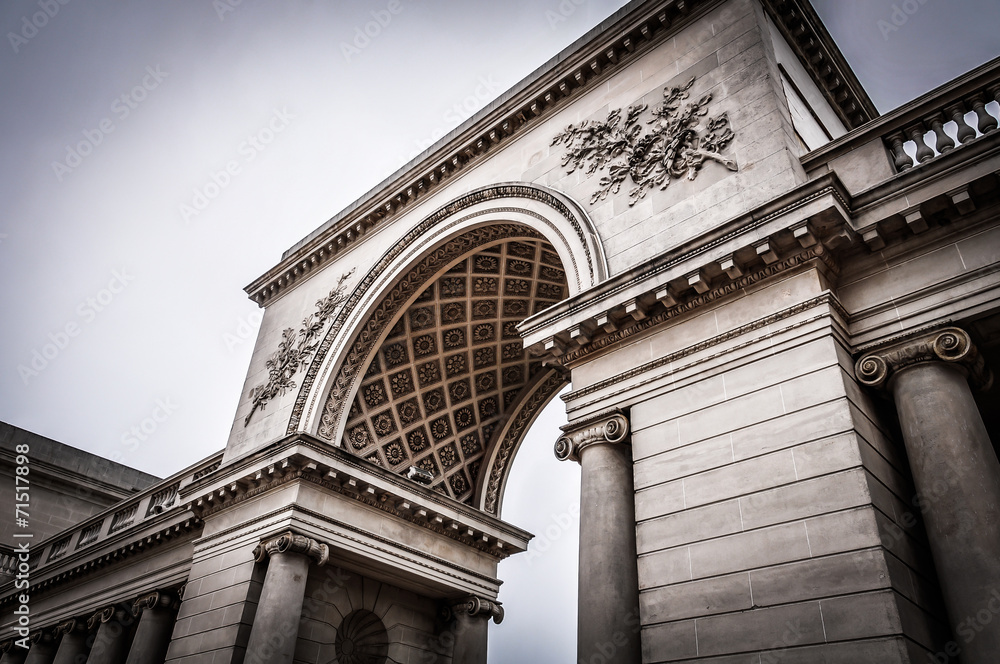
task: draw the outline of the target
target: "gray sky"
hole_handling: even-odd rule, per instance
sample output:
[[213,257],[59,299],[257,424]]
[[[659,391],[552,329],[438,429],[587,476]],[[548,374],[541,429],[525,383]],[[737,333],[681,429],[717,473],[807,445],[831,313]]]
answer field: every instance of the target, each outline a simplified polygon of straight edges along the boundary
[[[68,0],[41,28],[27,27],[40,3],[9,0],[0,9],[0,120],[4,147],[0,158],[0,274],[7,285],[0,298],[0,419],[163,477],[224,446],[248,366],[259,318],[241,288],[277,262],[281,252],[383,179],[431,142],[535,69],[622,4],[614,0],[510,0],[499,3],[401,0],[394,15],[388,0],[342,3],[301,0],[288,2],[187,0],[161,2]],[[564,414],[557,399],[528,438],[513,470],[503,517],[538,534],[535,552],[501,566],[508,617],[491,635],[495,661],[572,662],[575,626],[576,522],[563,527],[577,500],[579,469],[553,460],[551,447]],[[881,111],[888,110],[999,54],[1000,2],[919,0],[895,4],[886,0],[818,0],[816,6]],[[240,169],[200,211],[196,195],[232,160]],[[350,44],[365,24],[381,17],[384,24],[375,38]]]

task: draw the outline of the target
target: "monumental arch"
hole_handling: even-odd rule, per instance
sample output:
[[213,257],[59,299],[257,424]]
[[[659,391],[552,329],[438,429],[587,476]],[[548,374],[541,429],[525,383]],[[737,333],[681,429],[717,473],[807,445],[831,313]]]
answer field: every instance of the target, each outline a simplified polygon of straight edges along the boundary
[[[993,662],[1000,647],[1000,466],[993,443],[1000,431],[992,376],[999,354],[1000,62],[990,63],[880,117],[806,0],[670,0],[631,3],[376,188],[291,248],[246,291],[265,313],[226,449],[35,545],[28,559],[32,617],[28,651],[6,640],[2,662],[99,662],[485,662],[488,622],[504,618],[497,562],[527,550],[530,534],[501,519],[505,480],[522,438],[540,408],[562,387],[569,423],[554,444],[555,455],[582,468],[578,656],[581,662]],[[0,598],[5,636],[17,621],[18,595],[9,583]]]

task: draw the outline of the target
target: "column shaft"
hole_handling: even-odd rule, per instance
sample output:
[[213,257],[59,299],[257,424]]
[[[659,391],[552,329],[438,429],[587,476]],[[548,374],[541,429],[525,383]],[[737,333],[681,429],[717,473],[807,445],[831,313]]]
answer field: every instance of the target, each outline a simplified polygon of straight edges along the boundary
[[453,664],[487,664],[488,629],[489,621],[485,617],[466,615],[458,615],[455,624],[455,643],[452,660]]
[[60,640],[59,645],[53,660],[53,664],[85,664],[87,661],[88,650],[87,645],[88,632],[81,630],[74,630],[64,634]]
[[580,450],[581,476],[578,639],[578,659],[586,664],[598,655],[597,661],[613,664],[634,664],[641,661],[641,654],[635,521],[634,484],[630,446],[621,444],[592,444]]
[[163,664],[169,644],[176,618],[177,611],[176,606],[156,606],[142,610],[137,629],[128,654],[127,664]]
[[310,561],[307,556],[299,553],[271,552],[270,558],[247,649],[245,664],[291,664],[293,660]]
[[104,622],[100,622],[87,664],[124,664],[129,650],[129,630],[135,618],[128,612],[120,610]]
[[902,369],[892,379],[891,386],[908,455],[948,613],[961,653],[962,664],[993,664],[1000,650],[1000,630],[996,626],[1000,609],[1000,473],[1000,466],[965,375],[960,367],[942,362],[925,362]]
[[9,650],[0,657],[0,664],[23,664],[28,653],[26,649],[15,646],[12,646],[10,650]]
[[47,643],[42,642],[32,644],[25,660],[25,664],[52,664],[56,653],[56,648],[54,643]]

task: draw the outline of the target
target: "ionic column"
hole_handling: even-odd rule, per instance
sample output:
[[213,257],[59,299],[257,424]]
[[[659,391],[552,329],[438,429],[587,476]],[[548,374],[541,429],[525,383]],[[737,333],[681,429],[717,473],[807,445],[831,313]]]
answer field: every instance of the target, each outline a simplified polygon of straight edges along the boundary
[[34,633],[30,637],[31,644],[24,664],[52,664],[54,658],[56,653],[57,643],[54,632],[48,628]]
[[289,531],[260,543],[253,551],[255,562],[269,561],[247,648],[245,664],[292,664],[310,562],[314,561],[321,567],[329,557],[328,545]]
[[555,454],[559,460],[571,459],[581,463],[580,538],[578,617],[578,660],[589,662],[595,654],[608,664],[632,664],[641,661],[634,485],[628,418],[622,411],[615,409],[563,426],[564,435],[555,443]]
[[128,651],[128,627],[134,619],[130,613],[114,606],[110,606],[99,611],[89,618],[87,622],[88,628],[92,630],[96,629],[96,637],[86,664],[124,664]]
[[[1000,649],[1000,631],[993,623],[983,630],[980,615],[994,619],[995,596],[1000,590],[1000,466],[969,385],[986,390],[993,380],[966,331],[951,327],[913,337],[901,343],[865,354],[855,365],[859,382],[874,387],[887,386],[895,402],[907,453],[951,625],[961,647],[960,658],[963,664],[994,664]],[[977,628],[972,639],[963,638],[972,624]]]
[[453,630],[455,638],[452,660],[453,664],[487,664],[488,626],[491,617],[496,624],[503,622],[504,610],[499,602],[475,596],[471,596],[448,607],[453,621]]
[[56,638],[59,639],[59,644],[52,664],[80,664],[86,661],[88,648],[87,643],[88,633],[84,622],[72,619],[56,626]]
[[28,652],[27,648],[23,648],[16,645],[13,639],[0,643],[0,664],[23,664]]
[[139,620],[126,662],[130,664],[163,664],[166,655],[180,602],[178,595],[170,591],[156,591],[137,598],[131,611]]

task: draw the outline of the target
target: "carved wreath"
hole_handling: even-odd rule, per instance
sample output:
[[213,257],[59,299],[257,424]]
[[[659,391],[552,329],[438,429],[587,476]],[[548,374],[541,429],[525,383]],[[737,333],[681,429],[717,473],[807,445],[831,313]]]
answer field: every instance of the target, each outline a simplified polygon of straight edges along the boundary
[[249,394],[253,406],[243,422],[246,427],[257,408],[263,409],[268,401],[296,387],[293,377],[308,364],[324,334],[327,325],[342,304],[348,299],[344,282],[353,274],[353,270],[341,276],[336,285],[327,296],[316,301],[316,310],[303,320],[300,328],[297,333],[291,328],[286,328],[283,332],[278,348],[266,361],[268,372],[268,381],[253,388]]
[[565,144],[567,151],[562,163],[569,173],[585,166],[588,177],[598,170],[607,171],[599,181],[600,188],[591,197],[591,204],[617,193],[627,177],[636,185],[629,193],[629,206],[633,205],[655,186],[665,189],[672,178],[686,177],[693,181],[706,159],[717,161],[735,172],[738,164],[719,153],[730,143],[734,136],[725,113],[705,121],[705,133],[700,134],[699,118],[707,115],[707,106],[713,97],[708,93],[696,102],[681,106],[694,82],[693,77],[682,87],[664,87],[664,101],[651,111],[652,118],[645,122],[651,129],[644,133],[640,117],[647,108],[646,104],[630,106],[623,117],[621,109],[612,110],[605,121],[585,121],[579,125],[569,125],[564,131],[553,138],[552,145]]

